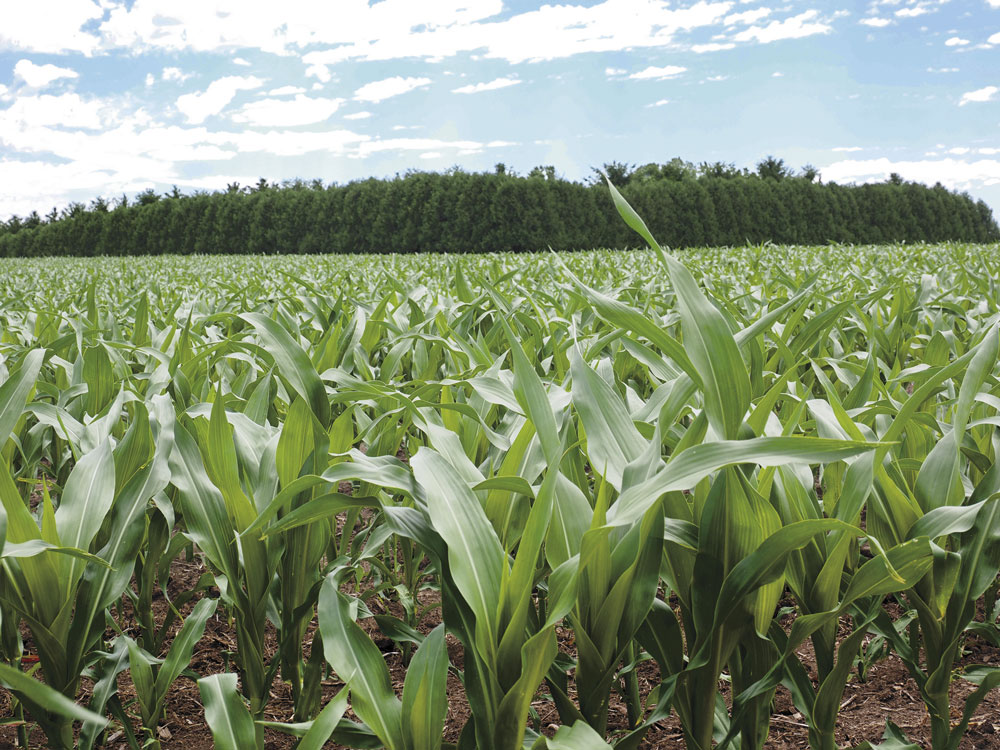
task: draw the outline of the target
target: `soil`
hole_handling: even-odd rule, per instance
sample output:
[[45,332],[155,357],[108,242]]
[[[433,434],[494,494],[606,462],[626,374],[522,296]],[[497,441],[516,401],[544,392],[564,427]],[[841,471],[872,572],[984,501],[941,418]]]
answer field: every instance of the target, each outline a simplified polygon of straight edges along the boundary
[[[853,673],[843,697],[837,741],[850,748],[865,740],[878,743],[888,718],[920,746],[929,749],[930,725],[916,686],[902,662],[893,654],[872,666],[864,683]],[[169,693],[165,718],[160,727],[161,744],[166,748],[208,750],[213,747],[196,682],[181,676]],[[226,655],[236,651],[234,635],[221,608],[210,620],[189,666],[201,676],[226,671]],[[807,727],[784,687],[778,687],[767,750],[790,750],[808,747]],[[1000,749],[1000,690],[993,690],[976,711],[960,750]],[[452,669],[448,679],[449,709],[443,739],[455,743],[470,714],[457,672],[463,665],[462,647],[450,634],[447,639]],[[684,749],[683,737],[675,714],[650,730],[641,746],[644,750]],[[194,587],[205,569],[200,559],[186,560],[181,556],[172,564],[168,590],[171,598]],[[396,692],[401,692],[406,670],[395,644],[381,635],[370,620],[361,623],[384,652]],[[276,721],[291,721],[292,714],[291,691],[287,685],[276,679],[265,718]],[[545,734],[551,734],[560,722],[543,684],[532,704],[537,716],[532,723]],[[970,638],[962,664],[1000,665],[1000,649],[977,638]],[[418,628],[426,634],[440,622],[440,607],[434,607],[436,594],[427,589],[419,594],[420,607],[432,605]],[[609,715],[609,732],[624,732],[628,726],[625,705],[616,692],[612,697]],[[657,666],[649,660],[638,667],[640,692],[644,697],[660,682]],[[295,747],[295,739],[269,729],[266,733],[266,750],[282,750]],[[0,750],[13,750],[16,746],[16,727],[3,724],[0,728]],[[135,694],[126,671],[119,678],[119,694],[124,705]],[[161,623],[169,605],[158,591],[153,604],[155,622]],[[111,730],[105,748],[124,750],[128,747],[120,731]],[[953,687],[953,698],[961,700],[974,690],[974,686],[957,679]],[[571,630],[558,631],[560,650],[573,655]],[[10,716],[10,695],[0,688],[0,723]],[[44,735],[34,726],[29,735],[30,748],[45,748]],[[334,678],[324,682],[324,701],[332,697],[343,685]],[[816,664],[808,643],[800,651],[800,658],[813,671]],[[277,649],[273,629],[268,638],[269,657]],[[312,623],[304,645],[307,654],[316,624]],[[85,701],[91,685],[85,681],[79,697]],[[384,610],[397,615],[402,614],[394,602]],[[127,601],[121,610],[127,621],[131,611]],[[195,605],[194,600],[181,609],[185,615]],[[376,614],[378,606],[375,599],[369,604]],[[342,747],[330,741],[326,748]],[[175,622],[170,639],[180,625]]]

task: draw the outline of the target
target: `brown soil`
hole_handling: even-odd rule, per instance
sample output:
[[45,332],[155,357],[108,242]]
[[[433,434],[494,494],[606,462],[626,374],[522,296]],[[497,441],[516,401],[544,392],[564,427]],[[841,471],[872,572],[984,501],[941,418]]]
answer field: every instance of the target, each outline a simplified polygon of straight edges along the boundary
[[[903,729],[914,743],[929,749],[929,722],[916,686],[902,662],[894,654],[874,665],[863,684],[854,673],[844,694],[837,741],[851,748],[864,740],[879,741],[888,718]],[[159,729],[163,747],[208,750],[213,747],[196,683],[181,676],[170,691],[165,718]],[[237,650],[234,636],[221,608],[209,622],[189,667],[202,676],[225,671],[224,654]],[[767,749],[790,750],[808,747],[806,725],[783,686],[778,689]],[[1000,749],[1000,690],[993,691],[976,711],[960,750]],[[448,678],[449,708],[444,734],[444,740],[455,743],[470,713],[456,670],[463,668],[462,646],[449,634],[448,649],[453,669]],[[643,750],[685,748],[676,715],[650,729],[642,746]],[[194,587],[204,570],[201,560],[188,561],[180,557],[173,563],[168,589],[171,598]],[[406,672],[395,644],[374,630],[373,621],[361,622],[385,654],[394,687],[400,692]],[[292,712],[290,687],[276,679],[266,713],[268,720],[291,721]],[[974,638],[969,643],[963,664],[1000,665],[1000,649]],[[551,734],[560,722],[543,684],[533,704],[542,733]],[[609,713],[609,731],[613,733],[627,730],[625,703],[614,693]],[[640,693],[645,696],[659,681],[658,667],[649,660],[638,667]],[[294,738],[267,729],[266,749],[281,750],[294,747]],[[0,726],[0,750],[16,748],[16,726]],[[426,613],[418,628],[426,634],[441,621],[439,606]],[[119,692],[123,703],[135,695],[126,671],[119,678]],[[162,622],[168,605],[158,591],[153,604],[155,622]],[[120,732],[112,729],[105,747],[117,750],[128,748]],[[975,687],[958,679],[953,688],[954,697],[960,700],[972,692]],[[10,715],[10,695],[0,688],[0,722]],[[559,630],[560,650],[573,654],[570,630]],[[328,699],[343,686],[334,678],[324,683],[324,700]],[[30,733],[31,747],[45,747],[44,736],[35,726]],[[419,594],[420,606],[434,605],[436,594],[426,589]],[[815,665],[810,646],[806,644],[799,655],[811,670]],[[384,611],[401,616],[399,604],[389,603]],[[277,649],[272,630],[268,643],[270,655]],[[306,652],[310,648],[315,622],[306,637]],[[80,693],[84,701],[91,686],[85,682]],[[181,611],[185,614],[195,605],[192,601]],[[377,614],[377,599],[368,603]],[[127,601],[122,612],[130,616]],[[171,638],[180,624],[173,625]],[[329,748],[342,747],[331,742]]]

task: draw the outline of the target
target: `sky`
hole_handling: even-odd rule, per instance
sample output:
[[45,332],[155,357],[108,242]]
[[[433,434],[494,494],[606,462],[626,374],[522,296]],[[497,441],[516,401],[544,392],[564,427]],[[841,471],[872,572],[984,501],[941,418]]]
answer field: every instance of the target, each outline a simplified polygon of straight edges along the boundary
[[553,165],[560,176],[579,181],[605,162],[723,161],[751,167],[765,155],[777,155],[792,167],[817,166],[826,182],[882,181],[893,171],[909,179],[966,191],[986,201],[1000,218],[1000,0],[683,0],[566,0],[557,4],[496,0],[45,0],[5,1],[0,29],[0,220],[103,197],[110,200],[145,190],[190,192],[298,178],[328,183],[421,170],[491,170],[498,161],[523,174],[536,165]]

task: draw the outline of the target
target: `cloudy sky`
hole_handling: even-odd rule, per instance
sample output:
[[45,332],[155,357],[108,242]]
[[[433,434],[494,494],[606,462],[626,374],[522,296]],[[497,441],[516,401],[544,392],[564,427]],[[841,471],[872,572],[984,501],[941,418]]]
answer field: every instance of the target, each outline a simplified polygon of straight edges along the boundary
[[969,191],[1000,212],[1000,0],[696,0],[566,0],[554,5],[506,0],[42,0],[5,4],[0,28],[0,218],[146,189],[221,190],[229,183],[300,178],[339,182],[417,169],[488,169],[500,161],[521,172],[549,163],[568,179],[580,179],[605,161],[730,161],[745,167],[771,153],[798,167],[810,163],[822,168],[823,179],[843,182],[885,179],[889,172]]

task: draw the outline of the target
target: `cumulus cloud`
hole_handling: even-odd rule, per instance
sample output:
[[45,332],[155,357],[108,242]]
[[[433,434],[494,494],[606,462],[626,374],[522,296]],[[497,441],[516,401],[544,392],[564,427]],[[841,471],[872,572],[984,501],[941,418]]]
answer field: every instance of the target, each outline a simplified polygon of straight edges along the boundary
[[958,72],[960,68],[954,67],[944,67],[938,68],[928,67],[926,72],[933,73],[951,73]]
[[269,98],[248,103],[232,116],[233,121],[246,123],[253,126],[276,127],[286,127],[306,125],[324,121],[334,114],[344,100],[339,98],[312,98],[299,93],[293,100]]
[[317,78],[319,82],[324,83],[328,82],[332,79],[332,75],[327,65],[321,64],[313,64],[308,66],[305,72],[306,77],[313,77]]
[[900,9],[895,12],[895,16],[902,18],[915,18],[931,12],[926,6],[916,6],[914,7],[909,7]]
[[[447,155],[466,155],[518,144],[508,141],[451,140],[438,138],[376,138],[337,127],[305,131],[281,125],[259,129],[211,130],[203,126],[161,125],[140,110],[122,114],[109,100],[82,100],[76,93],[59,97],[47,96],[24,97],[0,113],[0,141],[21,158],[12,166],[0,157],[0,205],[4,212],[23,213],[59,201],[138,191],[153,185],[216,189],[232,181],[253,182],[233,171],[194,178],[185,175],[182,165],[188,162],[222,162],[246,155],[263,154],[273,157],[300,157],[317,153],[344,158],[362,158],[383,153],[438,152]],[[266,122],[268,111],[251,106],[239,110],[236,116]],[[283,100],[280,105],[288,109],[289,101]],[[52,164],[51,158],[67,162]]]
[[97,99],[84,99],[74,92],[56,96],[52,95],[18,96],[11,106],[0,111],[0,140],[15,148],[17,143],[15,132],[20,131],[30,133],[33,129],[51,126],[96,130],[102,127],[104,123],[103,113],[108,110],[108,103]]
[[12,2],[4,4],[2,25],[0,23],[0,49],[12,49],[30,52],[55,54],[69,52],[74,52],[91,55],[99,48],[100,40],[97,35],[81,30],[84,25],[102,18],[105,12],[96,0],[47,0],[43,2]]
[[[248,49],[283,55],[302,55],[308,74],[326,83],[330,65],[349,60],[385,60],[411,58],[439,60],[469,51],[513,63],[563,58],[582,53],[597,53],[646,48],[662,48],[677,45],[679,35],[716,25],[757,24],[779,12],[763,6],[734,13],[735,0],[696,0],[682,8],[666,0],[599,0],[595,2],[553,3],[503,16],[503,0],[439,0],[433,3],[416,3],[411,0],[339,0],[335,3],[245,1],[236,5],[228,0],[181,0],[165,6],[161,0],[48,0],[44,3],[21,3],[6,11],[0,35],[0,47],[47,52],[72,51],[90,53],[124,48],[132,52],[225,52]],[[817,10],[774,20],[765,27],[753,26],[759,42],[826,32],[829,25],[816,19]],[[246,65],[248,60],[237,57],[233,64]]]
[[362,86],[355,91],[354,99],[358,101],[367,101],[377,103],[386,99],[403,94],[431,83],[431,79],[424,77],[408,77],[395,76],[369,83]]
[[857,152],[863,150],[862,147],[854,146],[847,147],[834,147],[831,151],[838,152]]
[[835,163],[821,169],[822,176],[825,181],[850,182],[882,181],[892,173],[897,173],[907,180],[933,184],[939,181],[949,189],[965,189],[977,185],[991,185],[1000,184],[1000,161],[993,159],[984,159],[969,161],[950,158],[906,161],[893,161],[885,157],[871,160],[846,160]]
[[748,25],[752,24],[771,14],[771,9],[765,7],[761,7],[756,9],[731,14],[726,16],[723,21],[725,25],[743,24]]
[[733,49],[736,45],[733,43],[719,43],[709,43],[692,45],[691,50],[698,54]]
[[971,43],[970,40],[954,36],[947,39],[944,44],[949,47],[960,46],[965,46]]
[[183,72],[179,67],[166,67],[162,70],[161,79],[165,81],[174,81],[182,83],[190,78],[195,74]]
[[661,99],[646,105],[647,108],[654,108],[664,106],[670,103],[670,100],[666,99]]
[[812,9],[780,21],[776,20],[763,27],[759,26],[753,26],[735,35],[733,39],[738,42],[756,41],[765,44],[781,40],[800,38],[818,34],[825,34],[831,32],[833,27],[819,19],[819,11]]
[[661,80],[673,78],[687,71],[686,67],[671,65],[660,67],[650,66],[641,71],[629,75],[629,79],[646,80]]
[[511,77],[502,77],[489,82],[485,82],[476,84],[471,84],[452,89],[452,93],[470,94],[499,89],[516,85],[523,82],[519,79]]
[[963,106],[969,103],[977,103],[991,101],[1000,92],[1000,88],[991,85],[972,91],[963,93],[958,106]]
[[357,120],[366,119],[372,117],[372,113],[368,111],[360,111],[352,114],[344,115],[344,119],[349,120]]
[[[398,18],[386,18],[382,25],[365,22],[355,26],[353,36],[345,31],[335,40],[339,45],[330,49],[311,51],[302,57],[307,64],[333,64],[349,60],[385,60],[405,58],[443,59],[464,52],[482,51],[483,57],[515,63],[563,58],[582,53],[614,52],[626,49],[665,47],[674,44],[677,34],[718,24],[734,6],[732,0],[700,0],[687,7],[673,7],[665,0],[607,0],[588,6],[577,4],[549,4],[499,20],[493,19],[504,8],[500,0],[446,0],[440,3],[410,3],[404,8],[392,0],[371,5],[367,15],[370,20],[382,6],[399,7]],[[458,19],[453,11],[450,20],[435,23],[430,17],[443,9],[466,8],[464,16]]]
[[269,90],[267,93],[268,96],[281,96],[305,93],[306,89],[302,87],[291,85],[284,86]]
[[609,77],[625,75],[628,71],[626,69],[610,67],[605,67],[605,75]]
[[998,32],[993,34],[987,39],[987,43],[993,45],[995,44],[1000,45],[1000,32]]
[[52,64],[46,64],[38,65],[27,59],[21,59],[14,66],[14,76],[22,80],[28,86],[32,88],[43,88],[57,80],[67,78],[78,78],[79,74],[72,69],[60,67]]
[[883,28],[893,23],[891,19],[879,17],[870,17],[858,20],[860,24],[875,28]]
[[185,115],[189,123],[196,124],[203,123],[208,117],[218,114],[236,95],[240,90],[251,90],[263,86],[264,81],[254,76],[228,76],[212,82],[205,91],[182,95],[176,101],[177,108]]

